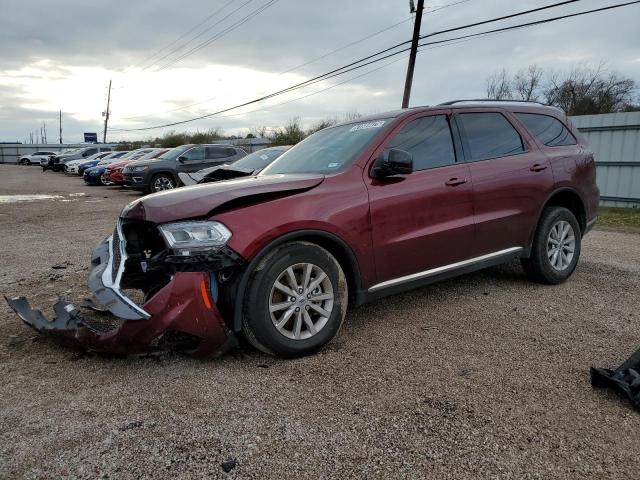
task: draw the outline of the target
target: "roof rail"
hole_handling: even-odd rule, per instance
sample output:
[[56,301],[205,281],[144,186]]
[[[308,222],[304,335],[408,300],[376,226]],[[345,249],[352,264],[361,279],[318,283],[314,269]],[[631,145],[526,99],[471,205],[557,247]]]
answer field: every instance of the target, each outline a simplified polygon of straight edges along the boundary
[[439,104],[439,106],[453,105],[458,103],[469,102],[486,102],[509,103],[522,103],[535,104],[543,106],[549,106],[549,105],[536,101],[531,101],[511,99],[463,99],[459,100],[456,100],[444,102]]

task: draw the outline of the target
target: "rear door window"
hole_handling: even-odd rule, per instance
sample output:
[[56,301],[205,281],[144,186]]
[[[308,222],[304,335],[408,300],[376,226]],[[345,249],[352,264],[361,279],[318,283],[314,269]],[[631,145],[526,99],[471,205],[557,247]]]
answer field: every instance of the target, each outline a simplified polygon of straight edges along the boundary
[[522,139],[517,131],[501,113],[495,112],[472,112],[455,115],[466,137],[469,160],[476,161],[512,155],[524,152],[525,148]]
[[235,150],[231,148],[225,147],[218,147],[212,146],[214,147],[206,147],[206,159],[220,159],[227,158],[235,154]]
[[396,135],[389,144],[388,148],[396,148],[404,150],[412,154],[414,170],[416,171],[434,168],[454,164],[456,159],[452,136],[448,120],[446,115],[433,115],[414,120],[405,125]]
[[540,140],[544,145],[552,147],[558,146],[573,145],[577,144],[576,140],[569,130],[557,119],[551,116],[541,114],[515,113],[516,117],[523,123],[529,132]]

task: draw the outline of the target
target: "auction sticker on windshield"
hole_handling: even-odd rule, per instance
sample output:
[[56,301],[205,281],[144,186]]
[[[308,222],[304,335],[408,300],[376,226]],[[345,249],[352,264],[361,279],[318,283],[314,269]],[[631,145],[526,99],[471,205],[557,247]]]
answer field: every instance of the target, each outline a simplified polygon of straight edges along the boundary
[[348,131],[353,132],[368,129],[381,127],[385,122],[384,120],[380,120],[378,121],[374,121],[355,125]]

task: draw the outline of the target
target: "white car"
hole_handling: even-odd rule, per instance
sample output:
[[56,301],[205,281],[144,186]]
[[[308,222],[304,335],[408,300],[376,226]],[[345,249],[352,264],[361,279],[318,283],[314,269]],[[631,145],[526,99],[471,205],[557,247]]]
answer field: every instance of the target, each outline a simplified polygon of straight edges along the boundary
[[18,158],[18,163],[22,165],[40,165],[43,161],[47,162],[50,156],[58,154],[60,152],[46,151],[36,151],[35,153],[27,155],[23,155]]
[[90,161],[95,160],[100,160],[114,153],[113,152],[106,151],[100,152],[90,156],[90,157],[72,160],[64,164],[64,169],[65,173],[78,174],[78,168],[80,164]]

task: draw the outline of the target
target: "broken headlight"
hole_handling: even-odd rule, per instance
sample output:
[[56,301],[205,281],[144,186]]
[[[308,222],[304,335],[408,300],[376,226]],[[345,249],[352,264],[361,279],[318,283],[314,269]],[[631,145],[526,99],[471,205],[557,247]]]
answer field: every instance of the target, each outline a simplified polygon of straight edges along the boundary
[[207,251],[217,250],[224,245],[231,238],[232,234],[226,226],[221,223],[214,221],[185,221],[158,225],[168,247],[172,249],[176,255],[189,255],[196,253]]

